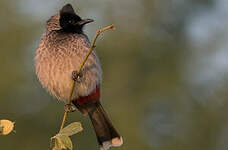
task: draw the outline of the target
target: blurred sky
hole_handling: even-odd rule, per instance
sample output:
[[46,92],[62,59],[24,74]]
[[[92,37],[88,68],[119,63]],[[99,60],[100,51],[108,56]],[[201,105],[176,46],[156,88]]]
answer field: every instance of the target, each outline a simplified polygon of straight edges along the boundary
[[[117,30],[105,32],[98,40],[96,50],[101,60],[104,73],[102,89],[102,102],[117,129],[123,136],[125,142],[123,146],[115,149],[135,150],[227,150],[228,127],[227,116],[228,96],[227,92],[228,88],[228,4],[226,0],[117,0],[38,0],[0,0],[0,39],[1,43],[0,48],[1,52],[0,59],[1,76],[0,81],[0,119],[8,119],[16,122],[16,132],[0,138],[1,149],[36,150],[47,149],[49,145],[49,138],[55,134],[60,126],[63,113],[63,103],[57,101],[48,94],[40,85],[35,75],[33,57],[42,35],[45,30],[45,22],[51,16],[59,11],[64,4],[71,3],[82,18],[93,18],[95,22],[84,27],[91,40],[97,29],[114,23]],[[76,112],[69,116],[68,122],[80,121],[84,128],[83,132],[72,137],[75,149],[81,150],[86,149],[98,149],[94,132],[88,118]]]

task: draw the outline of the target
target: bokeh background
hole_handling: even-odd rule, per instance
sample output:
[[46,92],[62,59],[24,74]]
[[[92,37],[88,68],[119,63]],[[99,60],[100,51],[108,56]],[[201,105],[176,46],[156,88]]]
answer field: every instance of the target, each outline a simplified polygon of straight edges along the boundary
[[[0,0],[0,119],[8,119],[16,122],[16,132],[6,136],[0,136],[0,149],[9,150],[43,150],[49,148],[49,138],[56,134],[60,126],[63,114],[63,104],[50,96],[40,85],[35,75],[33,58],[42,34],[45,30],[45,21],[52,15],[58,12],[64,4],[71,3],[78,14],[84,18],[93,18],[95,22],[86,26],[85,31],[92,40],[97,28],[112,24],[116,25],[116,31],[108,31],[100,37],[97,43],[97,52],[100,57],[104,72],[102,91],[102,102],[114,124],[124,138],[124,146],[115,150],[228,150],[228,117],[228,29],[228,0],[47,0]],[[80,150],[98,149],[94,132],[88,118],[83,116],[79,112],[71,113],[67,122],[80,121],[84,127],[84,131],[72,137],[75,149]]]

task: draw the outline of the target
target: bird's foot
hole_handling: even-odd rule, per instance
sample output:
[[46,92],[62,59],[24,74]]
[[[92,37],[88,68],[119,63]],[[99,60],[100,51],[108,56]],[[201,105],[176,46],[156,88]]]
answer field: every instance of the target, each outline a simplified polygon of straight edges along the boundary
[[65,104],[64,107],[65,112],[74,112],[76,109],[76,107],[72,104]]
[[81,82],[82,75],[81,71],[79,74],[78,71],[73,71],[72,74],[72,79],[77,82]]

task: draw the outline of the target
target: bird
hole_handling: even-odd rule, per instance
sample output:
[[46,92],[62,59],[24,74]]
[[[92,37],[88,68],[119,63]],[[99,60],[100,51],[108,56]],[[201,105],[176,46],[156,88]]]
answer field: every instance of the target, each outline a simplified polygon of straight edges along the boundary
[[[42,36],[40,43],[35,53],[34,61],[36,74],[43,88],[44,88],[53,96],[57,99],[64,102],[66,111],[74,111],[74,109],[78,109],[83,115],[88,114],[94,128],[98,143],[101,150],[107,150],[112,147],[120,147],[123,143],[123,139],[112,124],[100,101],[101,97],[102,71],[101,64],[95,50],[90,55],[80,73],[76,72],[91,47],[90,42],[87,36],[83,31],[85,25],[94,21],[93,19],[83,19],[78,15],[75,12],[71,4],[66,4],[61,8],[59,12],[49,18],[45,25],[46,30]],[[67,104],[67,99],[71,91],[73,79],[76,83],[74,90],[73,88],[72,103],[69,107]]]

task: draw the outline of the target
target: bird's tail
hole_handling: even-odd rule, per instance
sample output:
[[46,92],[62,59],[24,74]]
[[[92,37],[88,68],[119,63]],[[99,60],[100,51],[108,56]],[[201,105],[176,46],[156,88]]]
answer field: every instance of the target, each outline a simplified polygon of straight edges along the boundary
[[98,144],[99,142],[100,148],[102,150],[107,150],[111,147],[117,147],[122,145],[123,144],[123,140],[122,137],[121,137],[113,126],[105,111],[99,101],[96,101],[98,102],[92,104],[88,107],[86,109],[88,113],[94,128],[97,138]]

